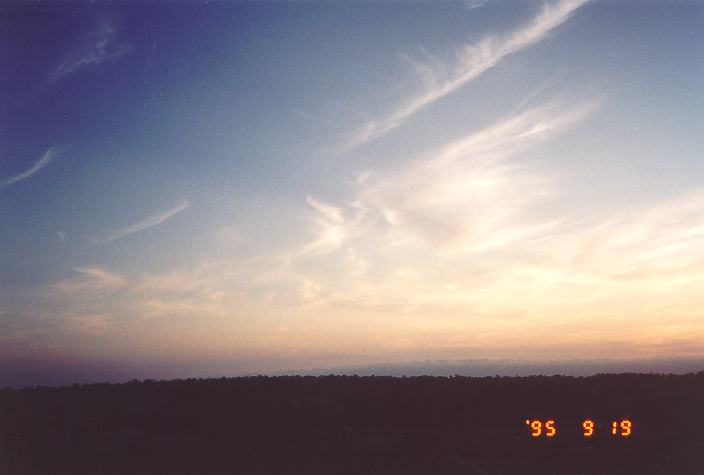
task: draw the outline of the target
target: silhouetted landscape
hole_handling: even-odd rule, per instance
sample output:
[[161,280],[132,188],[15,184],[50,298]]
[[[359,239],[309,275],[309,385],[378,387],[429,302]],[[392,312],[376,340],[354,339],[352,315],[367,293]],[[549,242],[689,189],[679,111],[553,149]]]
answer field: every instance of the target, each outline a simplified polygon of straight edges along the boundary
[[[4,389],[0,391],[0,472],[4,474],[87,473],[573,473],[702,473],[704,466],[704,373],[678,375],[626,374],[579,377],[553,376],[511,377],[415,377],[299,376],[133,381],[122,384],[104,383],[47,388]],[[555,436],[532,437],[525,420],[554,420]],[[631,420],[633,432],[627,437],[612,433],[612,421]],[[594,433],[589,439],[583,436],[582,420],[594,420]]]

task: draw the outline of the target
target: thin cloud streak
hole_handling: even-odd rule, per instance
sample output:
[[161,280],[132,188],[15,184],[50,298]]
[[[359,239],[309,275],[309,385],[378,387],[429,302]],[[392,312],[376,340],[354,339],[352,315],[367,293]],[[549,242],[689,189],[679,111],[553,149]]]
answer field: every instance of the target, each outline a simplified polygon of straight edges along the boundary
[[109,61],[115,61],[125,55],[132,51],[132,47],[128,42],[117,42],[117,27],[110,23],[105,23],[89,34],[82,44],[70,53],[47,75],[47,81],[53,82],[91,65],[97,65]]
[[127,285],[127,280],[121,276],[101,267],[95,266],[84,266],[80,267],[74,267],[74,271],[79,274],[78,276],[60,280],[49,285],[48,289],[51,295],[65,295],[69,294],[74,295],[79,294],[84,299],[99,293],[112,292],[120,289]]
[[189,200],[185,198],[181,203],[174,207],[163,212],[152,215],[143,220],[129,226],[117,230],[100,239],[95,240],[92,244],[100,244],[109,242],[150,228],[158,225],[168,220],[177,214],[189,208],[190,204]]
[[431,58],[428,63],[409,61],[424,80],[426,88],[423,92],[413,97],[404,105],[383,119],[376,121],[371,121],[355,133],[350,141],[343,149],[348,149],[369,142],[390,132],[401,125],[405,120],[430,104],[454,92],[472,81],[506,57],[533,45],[541,41],[553,30],[565,22],[577,8],[585,4],[587,0],[563,0],[559,2],[546,4],[538,15],[527,25],[501,38],[490,36],[483,39],[477,43],[464,45],[458,52],[455,64],[450,67],[441,64]]
[[484,7],[488,4],[489,0],[465,0],[465,8],[470,11],[473,10]]
[[29,178],[48,165],[56,155],[60,153],[60,150],[55,147],[52,147],[45,152],[41,159],[38,160],[31,168],[26,171],[9,178],[1,182],[0,183],[0,190],[10,185]]

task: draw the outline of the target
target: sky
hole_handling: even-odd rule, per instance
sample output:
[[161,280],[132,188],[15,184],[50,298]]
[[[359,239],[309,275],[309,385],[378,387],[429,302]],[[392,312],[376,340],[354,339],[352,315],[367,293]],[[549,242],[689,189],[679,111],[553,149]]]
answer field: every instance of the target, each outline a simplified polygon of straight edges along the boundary
[[679,360],[704,356],[704,1],[527,1],[474,0],[462,2],[112,3],[2,3],[0,15],[0,384],[109,380],[140,376],[171,377],[264,373],[444,360],[548,362],[555,368],[574,360]]

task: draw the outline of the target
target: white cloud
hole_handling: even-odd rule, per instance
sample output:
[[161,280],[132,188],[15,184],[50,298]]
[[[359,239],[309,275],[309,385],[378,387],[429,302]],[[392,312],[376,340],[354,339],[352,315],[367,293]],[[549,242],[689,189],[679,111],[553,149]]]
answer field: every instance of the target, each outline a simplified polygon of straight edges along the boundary
[[552,31],[566,21],[575,10],[584,4],[588,0],[561,0],[557,2],[545,4],[540,13],[527,24],[515,31],[501,37],[488,36],[475,44],[467,44],[460,48],[452,65],[445,65],[435,60],[421,62],[409,60],[424,80],[425,89],[409,99],[400,107],[384,118],[371,121],[354,133],[346,148],[353,147],[375,139],[388,133],[398,127],[407,119],[428,105],[454,92],[472,81],[506,57],[520,51],[541,41]]
[[0,189],[1,189],[15,183],[29,178],[48,165],[56,155],[60,153],[60,149],[53,147],[46,151],[42,157],[31,167],[26,171],[11,177],[0,182]]
[[177,214],[189,208],[191,203],[186,199],[178,205],[165,211],[152,215],[134,224],[121,228],[110,233],[104,237],[93,241],[93,244],[97,244],[109,242],[122,237],[133,234],[158,225],[168,220]]
[[[428,311],[430,307],[457,310],[468,305],[475,307],[488,296],[480,291],[508,269],[494,261],[499,253],[513,266],[521,264],[520,252],[539,253],[543,241],[563,232],[569,219],[562,216],[546,216],[538,212],[557,189],[552,178],[521,159],[522,152],[551,138],[578,121],[593,109],[592,104],[568,108],[550,104],[513,114],[490,126],[419,156],[408,164],[387,171],[365,172],[350,200],[344,205],[325,204],[313,198],[306,199],[312,211],[313,237],[292,253],[292,268],[306,279],[305,290],[306,301],[357,309],[363,312],[380,311],[402,314]],[[501,308],[500,315],[519,314],[521,309]]]
[[338,248],[345,237],[345,227],[341,209],[321,202],[312,197],[308,197],[305,201],[316,211],[311,218],[316,227],[316,239],[306,245],[297,252],[298,256],[313,253],[322,253],[329,252]]
[[349,206],[344,209],[308,198],[308,203],[314,210],[315,237],[299,250],[299,255],[334,252],[347,241],[354,245],[355,240],[372,238],[378,247],[390,247],[413,243],[425,243],[444,253],[483,252],[500,249],[518,241],[533,238],[551,231],[552,221],[530,221],[528,211],[546,197],[550,188],[547,178],[531,171],[527,165],[509,160],[526,148],[547,139],[584,116],[592,106],[565,109],[552,104],[509,116],[500,122],[424,155],[405,167],[381,174],[366,174]]
[[126,42],[121,42],[117,40],[117,27],[107,21],[89,34],[79,46],[68,54],[54,69],[50,71],[47,77],[49,82],[53,82],[88,66],[93,65],[98,65],[105,62],[115,61],[132,51],[131,45]]

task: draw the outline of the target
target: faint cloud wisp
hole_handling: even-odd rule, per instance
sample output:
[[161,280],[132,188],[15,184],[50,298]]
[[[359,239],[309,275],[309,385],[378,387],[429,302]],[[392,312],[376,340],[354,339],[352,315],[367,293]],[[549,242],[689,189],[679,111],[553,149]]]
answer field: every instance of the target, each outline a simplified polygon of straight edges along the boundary
[[13,184],[31,177],[49,164],[57,154],[58,154],[62,151],[56,147],[50,147],[44,154],[35,164],[26,171],[6,179],[0,182],[0,189],[1,189]]
[[95,266],[83,266],[72,269],[78,274],[78,276],[60,280],[50,285],[50,293],[57,295],[62,295],[79,294],[85,296],[106,292],[111,292],[119,290],[123,288],[127,285],[127,280],[121,276],[101,267]]
[[134,224],[121,228],[110,233],[102,238],[94,240],[92,244],[100,244],[108,242],[136,233],[158,225],[168,220],[177,214],[191,207],[188,199],[184,199],[181,203],[174,207],[162,212],[150,216]]
[[91,65],[98,65],[107,62],[113,62],[124,56],[132,51],[132,46],[126,42],[119,42],[117,36],[118,30],[116,26],[110,22],[106,22],[90,33],[77,48],[73,50],[53,69],[48,73],[47,78],[48,82],[54,82],[62,78]]

